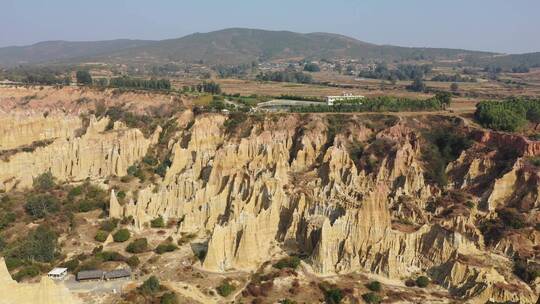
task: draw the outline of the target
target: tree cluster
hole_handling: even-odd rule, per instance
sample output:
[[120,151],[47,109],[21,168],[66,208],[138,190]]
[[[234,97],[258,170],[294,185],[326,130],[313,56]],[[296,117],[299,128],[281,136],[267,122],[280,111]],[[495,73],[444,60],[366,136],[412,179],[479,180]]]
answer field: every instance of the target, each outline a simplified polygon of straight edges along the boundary
[[204,82],[193,86],[187,86],[183,88],[183,91],[192,92],[207,93],[216,95],[221,94],[222,90],[219,84],[212,81],[208,82]]
[[295,107],[291,108],[291,111],[296,112],[390,112],[413,111],[434,111],[443,110],[451,101],[450,95],[446,93],[441,93],[429,99],[416,99],[396,97],[384,96],[372,98],[366,98],[348,102],[338,103],[332,106],[329,106],[325,104]]
[[147,89],[154,90],[171,90],[171,84],[168,79],[157,79],[153,78],[149,79],[131,78],[131,77],[124,76],[110,79],[109,84],[110,87],[123,88]]
[[320,71],[320,67],[315,63],[306,63],[304,66],[303,70],[309,72],[318,72]]
[[528,122],[536,124],[537,127],[540,122],[540,100],[522,99],[513,98],[501,102],[499,101],[488,101],[480,102],[476,107],[475,118],[482,126],[496,130],[512,132],[518,131],[525,126]]
[[425,75],[430,73],[432,70],[432,65],[403,65],[398,65],[396,69],[389,69],[385,63],[379,63],[373,71],[363,71],[359,73],[359,77],[369,78],[374,79],[379,79],[393,81],[402,80],[406,80],[423,79]]
[[254,68],[254,64],[240,64],[242,65],[228,66],[220,65],[213,68],[218,74],[220,78],[238,77],[242,77],[246,76],[249,71]]
[[262,73],[256,76],[256,79],[260,81],[288,82],[297,83],[312,83],[313,79],[311,75],[301,72],[295,71],[291,69],[286,69],[288,70]]
[[435,76],[431,79],[431,81],[444,82],[477,82],[477,79],[473,77],[461,76],[460,74],[450,75],[444,74],[440,74]]

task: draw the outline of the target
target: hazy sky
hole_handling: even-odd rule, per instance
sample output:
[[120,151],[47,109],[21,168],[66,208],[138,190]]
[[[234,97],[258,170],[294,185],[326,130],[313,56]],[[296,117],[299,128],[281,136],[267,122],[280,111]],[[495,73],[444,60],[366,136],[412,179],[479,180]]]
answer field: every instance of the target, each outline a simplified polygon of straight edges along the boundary
[[330,32],[348,35],[364,41],[381,44],[458,48],[515,53],[540,51],[540,0],[346,0],[212,0],[151,0],[0,0],[0,46],[23,45],[48,40],[100,40],[122,38],[155,39],[175,38],[195,32],[204,32],[231,27],[244,27],[295,31],[300,32]]

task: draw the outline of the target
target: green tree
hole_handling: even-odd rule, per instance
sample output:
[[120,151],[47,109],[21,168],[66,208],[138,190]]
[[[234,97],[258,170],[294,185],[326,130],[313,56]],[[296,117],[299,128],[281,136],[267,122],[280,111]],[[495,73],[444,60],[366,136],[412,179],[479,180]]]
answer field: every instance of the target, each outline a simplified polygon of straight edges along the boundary
[[80,70],[76,72],[76,76],[77,82],[78,84],[87,85],[91,85],[92,83],[92,77],[88,70]]
[[362,295],[362,297],[366,303],[373,304],[377,304],[381,302],[382,300],[382,298],[378,295],[372,292],[370,292]]
[[230,295],[236,289],[234,285],[230,284],[231,283],[225,280],[217,287],[217,293],[223,297],[226,297]]
[[163,243],[165,244],[160,244],[156,247],[155,252],[158,254],[163,254],[167,252],[172,252],[178,249],[178,248],[175,244],[169,243]]
[[380,292],[382,288],[381,283],[377,281],[373,281],[369,283],[366,286],[368,289],[374,292]]
[[47,214],[58,212],[60,209],[59,201],[53,196],[48,194],[39,195],[31,196],[28,200],[24,207],[26,212],[30,215],[35,218],[44,218]]
[[126,263],[131,267],[133,268],[137,267],[140,263],[140,261],[138,257],[134,255],[127,259]]
[[140,290],[143,294],[150,295],[160,291],[161,287],[159,280],[154,276],[152,276],[146,280],[140,287]]
[[56,186],[56,181],[55,183],[54,177],[50,171],[49,171],[39,175],[33,179],[33,185],[34,189],[42,191],[46,191],[50,190]]
[[126,251],[130,253],[140,253],[145,252],[148,248],[148,243],[146,238],[140,238],[133,241],[127,246]]
[[444,107],[451,106],[452,96],[450,93],[446,92],[440,92],[436,94],[435,99],[437,99]]
[[429,278],[425,276],[419,276],[415,281],[416,285],[419,287],[424,288],[428,286],[430,282]]
[[454,82],[454,84],[453,82],[450,86],[450,90],[453,92],[457,92],[459,90],[459,86],[458,84]]
[[123,242],[127,241],[130,237],[131,235],[128,229],[121,229],[119,230],[113,234],[113,238],[115,242]]
[[532,107],[527,111],[526,118],[531,122],[535,124],[535,128],[534,129],[536,130],[540,124],[540,105],[538,105],[533,107]]
[[160,304],[175,304],[179,303],[178,300],[178,299],[175,293],[169,292],[170,293],[166,293],[162,296],[160,300]]
[[329,289],[324,292],[325,296],[326,302],[330,304],[336,304],[341,303],[344,297],[343,292],[338,288],[334,287]]
[[165,227],[165,223],[163,217],[159,216],[159,217],[152,220],[151,223],[151,227],[154,228],[161,228]]
[[315,63],[308,63],[304,65],[304,71],[313,72],[318,72],[320,71],[320,67]]
[[98,230],[95,236],[95,240],[99,242],[104,242],[106,241],[108,236],[109,236],[109,233],[105,231],[101,230]]
[[41,262],[48,263],[53,261],[56,257],[58,253],[57,250],[57,234],[46,226],[41,225],[28,235],[26,239],[22,245],[21,251],[24,258],[31,260],[35,260]]
[[423,92],[426,90],[426,86],[423,80],[419,77],[414,79],[411,85],[407,86],[407,89],[414,92]]

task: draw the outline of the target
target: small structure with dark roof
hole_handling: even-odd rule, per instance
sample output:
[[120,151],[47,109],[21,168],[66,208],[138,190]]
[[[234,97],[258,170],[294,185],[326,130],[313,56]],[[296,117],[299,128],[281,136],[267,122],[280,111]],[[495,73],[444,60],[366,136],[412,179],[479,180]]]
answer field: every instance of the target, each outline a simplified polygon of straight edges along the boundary
[[102,280],[104,278],[105,272],[100,270],[90,270],[88,271],[81,271],[77,273],[76,281],[80,281],[98,280]]
[[110,271],[105,273],[104,278],[106,280],[111,280],[125,278],[130,278],[131,276],[131,270],[129,269],[118,269],[116,270]]

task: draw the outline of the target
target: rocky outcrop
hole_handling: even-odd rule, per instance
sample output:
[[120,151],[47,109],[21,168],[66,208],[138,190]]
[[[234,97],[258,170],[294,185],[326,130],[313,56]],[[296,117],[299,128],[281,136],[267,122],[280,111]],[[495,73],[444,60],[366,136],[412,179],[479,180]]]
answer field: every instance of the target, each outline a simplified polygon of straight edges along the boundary
[[74,136],[76,131],[82,127],[82,121],[79,117],[55,113],[45,115],[41,113],[34,114],[30,114],[15,112],[7,114],[0,114],[0,150],[7,150],[16,148],[20,146],[29,145],[37,141],[50,140],[58,138],[70,138]]
[[499,147],[504,148],[510,148],[516,152],[520,156],[531,156],[540,155],[540,141],[536,141],[528,139],[523,135],[504,133],[500,132],[486,131],[475,131],[474,134],[475,139],[479,142],[486,145]]
[[125,175],[128,167],[143,157],[151,145],[157,142],[160,130],[159,128],[150,138],[145,138],[142,132],[136,129],[129,129],[117,122],[112,130],[106,131],[109,120],[105,118],[98,120],[92,117],[85,134],[80,137],[62,137],[57,139],[52,143],[46,146],[37,148],[30,152],[20,152],[10,156],[8,160],[0,160],[0,188],[7,190],[16,187],[28,187],[32,185],[33,178],[38,175],[50,171],[59,181],[80,181],[88,178],[93,179],[116,175],[120,176]]
[[[326,275],[356,271],[367,271],[397,279],[404,279],[421,272],[431,272],[436,277],[443,272],[444,285],[464,299],[511,299],[522,296],[526,304],[535,293],[516,293],[505,287],[509,280],[499,280],[499,270],[494,268],[481,278],[491,287],[476,291],[474,283],[462,285],[464,281],[476,280],[476,271],[466,270],[452,276],[452,269],[461,267],[455,257],[484,254],[486,249],[482,235],[476,226],[476,218],[496,207],[480,211],[469,210],[462,205],[466,202],[452,202],[447,206],[436,206],[434,211],[426,211],[441,197],[443,190],[426,182],[419,133],[404,121],[381,129],[370,128],[362,123],[365,117],[342,116],[345,121],[338,131],[324,115],[301,116],[288,115],[247,122],[242,128],[251,132],[235,132],[220,114],[197,115],[193,124],[187,126],[170,145],[172,152],[172,163],[164,179],[139,191],[136,198],[121,206],[111,192],[111,216],[133,216],[137,229],[144,229],[150,220],[158,216],[180,219],[180,232],[209,232],[208,249],[202,267],[213,271],[250,270],[284,252],[305,253],[315,272]],[[483,192],[474,199],[505,205],[517,199],[514,184],[519,184],[520,177],[506,178],[482,188],[477,185],[495,172],[497,160],[488,158],[489,153],[475,162],[473,155],[465,153],[447,168],[454,186],[460,191],[481,188]],[[491,141],[487,141],[474,144],[485,148]],[[496,183],[507,183],[504,188]]]
[[61,283],[57,283],[47,277],[43,277],[39,283],[32,284],[28,283],[18,283],[12,279],[7,269],[3,258],[0,257],[0,304],[77,304],[82,302],[79,298],[71,294],[69,290]]
[[488,257],[484,256],[460,256],[455,257],[446,263],[434,270],[434,279],[443,286],[449,288],[453,294],[463,299],[468,299],[467,303],[475,303],[482,304],[490,301],[498,303],[514,302],[523,303],[535,303],[537,297],[527,284],[509,279],[497,272],[494,266],[486,262],[492,260]]

